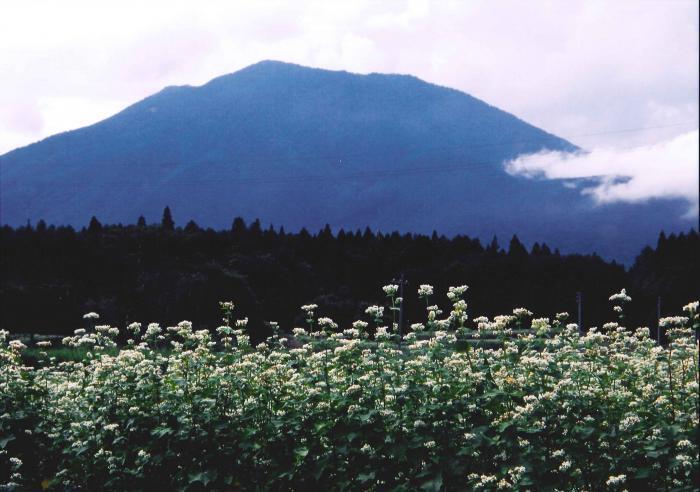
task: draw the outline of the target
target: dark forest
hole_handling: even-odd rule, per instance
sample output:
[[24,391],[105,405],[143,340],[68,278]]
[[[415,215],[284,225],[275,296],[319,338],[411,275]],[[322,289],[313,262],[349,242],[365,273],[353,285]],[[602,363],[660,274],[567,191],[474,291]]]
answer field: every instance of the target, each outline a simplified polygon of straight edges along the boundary
[[435,285],[435,301],[443,307],[448,286],[468,284],[469,317],[509,313],[514,307],[526,307],[541,317],[568,310],[574,323],[577,318],[576,294],[581,291],[583,326],[596,326],[613,318],[607,296],[625,287],[633,299],[628,312],[629,325],[655,327],[660,300],[661,315],[679,312],[682,305],[699,297],[700,244],[696,230],[667,236],[662,232],[654,248],[646,247],[629,269],[595,255],[563,255],[544,244],[535,243],[529,251],[515,236],[501,245],[496,237],[487,245],[463,235],[449,239],[434,232],[432,236],[365,231],[334,231],[328,226],[318,232],[285,233],[284,229],[263,228],[257,219],[248,225],[241,217],[233,220],[230,230],[203,229],[193,222],[177,228],[167,208],[160,223],[148,225],[142,216],[135,225],[102,225],[96,217],[82,230],[40,223],[16,228],[5,226],[0,231],[2,280],[0,284],[1,310],[0,328],[12,331],[67,335],[82,325],[82,314],[91,311],[99,312],[103,323],[122,327],[133,321],[171,324],[186,318],[202,328],[214,328],[220,321],[219,301],[233,300],[237,317],[249,317],[251,332],[256,338],[266,336],[266,321],[278,321],[284,331],[303,324],[301,304],[318,303],[319,315],[332,317],[342,327],[353,320],[366,318],[365,307],[385,301],[380,287],[403,275],[407,282],[404,303],[407,323],[424,320],[424,306],[415,292],[421,282]]

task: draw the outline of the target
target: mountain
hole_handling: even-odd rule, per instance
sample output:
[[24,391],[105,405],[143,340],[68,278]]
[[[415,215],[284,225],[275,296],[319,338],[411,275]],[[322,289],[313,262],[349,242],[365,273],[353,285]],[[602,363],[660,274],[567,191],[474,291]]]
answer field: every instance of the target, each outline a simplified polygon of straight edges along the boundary
[[472,235],[488,241],[496,234],[505,243],[515,233],[526,243],[544,241],[567,252],[595,252],[628,262],[644,245],[654,242],[660,230],[673,231],[689,227],[680,217],[685,211],[681,202],[659,201],[647,204],[596,206],[591,199],[554,181],[535,181],[507,174],[502,163],[518,155],[547,149],[577,151],[576,146],[464,93],[427,83],[413,76],[378,74],[361,75],[310,68],[267,60],[199,86],[171,86],[94,125],[60,134],[0,156],[0,222],[14,226],[41,219],[54,224],[86,225],[93,214],[103,222],[134,222],[141,213],[151,221],[159,220],[164,207],[169,204],[178,223],[193,219],[202,226],[229,227],[235,215],[295,230],[304,227],[315,232],[329,222],[334,228],[370,228],[391,231]]

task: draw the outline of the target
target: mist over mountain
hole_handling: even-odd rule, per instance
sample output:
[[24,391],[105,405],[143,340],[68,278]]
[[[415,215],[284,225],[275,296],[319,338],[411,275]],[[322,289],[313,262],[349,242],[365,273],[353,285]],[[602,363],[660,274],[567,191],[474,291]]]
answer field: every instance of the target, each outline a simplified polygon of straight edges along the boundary
[[228,228],[236,215],[293,230],[318,230],[327,223],[337,230],[370,227],[374,230],[468,235],[488,242],[494,234],[505,241],[516,233],[524,243],[543,241],[566,252],[594,252],[628,262],[647,244],[654,243],[660,230],[671,232],[689,228],[682,200],[598,206],[589,198],[557,181],[534,180],[508,175],[502,163],[517,156],[544,150],[578,151],[577,146],[464,93],[424,82],[412,76],[376,74],[362,75],[309,68],[267,60],[199,86],[171,86],[94,125],[57,135],[0,156],[0,223],[18,225],[43,219],[48,223],[84,226],[94,214],[104,223],[132,223],[140,215],[157,222],[164,207],[169,204],[179,225],[193,218],[201,227]]

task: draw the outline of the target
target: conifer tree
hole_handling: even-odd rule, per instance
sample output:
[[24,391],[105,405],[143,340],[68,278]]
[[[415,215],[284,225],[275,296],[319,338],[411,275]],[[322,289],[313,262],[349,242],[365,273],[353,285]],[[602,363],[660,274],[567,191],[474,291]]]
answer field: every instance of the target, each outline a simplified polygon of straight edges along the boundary
[[169,206],[166,206],[163,213],[161,224],[162,229],[169,231],[174,231],[174,223]]
[[524,246],[520,241],[517,236],[518,235],[513,235],[509,245],[508,255],[518,257],[523,257],[528,256],[528,252]]
[[94,216],[93,215],[89,223],[88,230],[89,233],[100,233],[102,230],[102,226],[98,219]]

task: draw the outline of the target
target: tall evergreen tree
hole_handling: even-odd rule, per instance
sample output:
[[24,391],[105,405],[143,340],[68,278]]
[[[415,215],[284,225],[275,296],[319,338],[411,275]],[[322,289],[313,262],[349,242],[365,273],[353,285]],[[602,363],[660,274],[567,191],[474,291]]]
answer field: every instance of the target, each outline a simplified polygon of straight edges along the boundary
[[244,219],[240,217],[236,217],[232,223],[231,230],[231,234],[234,239],[240,240],[244,236],[247,231],[247,227]]
[[494,235],[491,242],[486,249],[487,252],[493,255],[495,255],[499,253],[500,248],[497,237],[498,236]]
[[662,248],[665,244],[667,239],[664,231],[661,231],[658,238],[657,245],[657,249],[660,248]]
[[186,225],[184,231],[191,234],[200,231],[199,227],[194,220],[190,220]]
[[168,231],[174,231],[174,223],[169,206],[166,206],[164,209],[161,224],[162,229]]
[[102,225],[99,221],[95,216],[92,216],[88,227],[88,232],[93,234],[102,232]]
[[249,232],[251,237],[258,238],[262,236],[262,229],[260,220],[257,217],[250,226],[249,228]]
[[515,257],[524,257],[528,256],[528,252],[524,246],[520,241],[517,236],[518,235],[513,235],[509,245],[508,255]]
[[326,224],[324,228],[319,232],[318,237],[324,239],[333,239],[333,236],[332,231],[329,224]]

